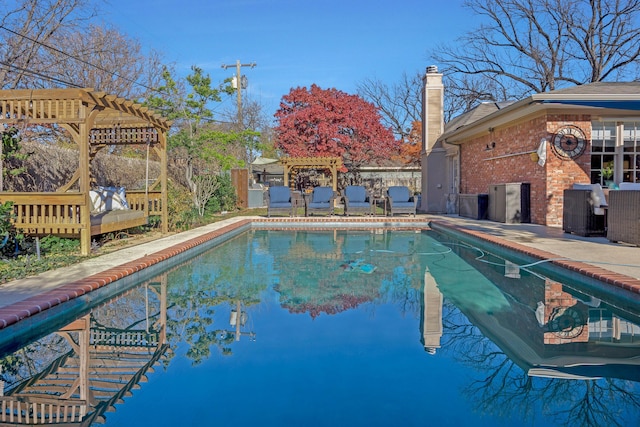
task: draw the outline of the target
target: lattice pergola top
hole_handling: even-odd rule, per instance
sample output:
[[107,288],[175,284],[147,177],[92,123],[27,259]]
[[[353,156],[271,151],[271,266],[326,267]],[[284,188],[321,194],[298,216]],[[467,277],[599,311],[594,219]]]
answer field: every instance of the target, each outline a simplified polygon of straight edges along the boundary
[[86,122],[88,115],[94,112],[93,129],[118,127],[123,128],[147,128],[152,127],[159,131],[167,132],[172,123],[146,107],[124,98],[87,88],[79,89],[32,89],[8,90],[0,91],[0,124],[15,125],[26,121],[32,124],[47,124],[51,123],[72,125]]
[[343,164],[341,157],[285,157],[280,159],[280,161],[286,168],[327,168],[331,169],[336,168],[341,168]]

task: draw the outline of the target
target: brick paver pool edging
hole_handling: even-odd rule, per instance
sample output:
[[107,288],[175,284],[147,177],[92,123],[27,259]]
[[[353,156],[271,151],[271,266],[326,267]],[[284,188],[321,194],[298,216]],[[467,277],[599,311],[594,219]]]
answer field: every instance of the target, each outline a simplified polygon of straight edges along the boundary
[[546,251],[533,248],[476,230],[469,229],[446,221],[430,221],[436,223],[443,227],[452,229],[464,234],[476,237],[480,239],[511,250],[516,251],[540,260],[548,260],[552,263],[566,269],[600,281],[636,294],[640,295],[640,280],[632,277],[617,273],[595,266],[583,262],[568,260],[557,260],[557,255]]

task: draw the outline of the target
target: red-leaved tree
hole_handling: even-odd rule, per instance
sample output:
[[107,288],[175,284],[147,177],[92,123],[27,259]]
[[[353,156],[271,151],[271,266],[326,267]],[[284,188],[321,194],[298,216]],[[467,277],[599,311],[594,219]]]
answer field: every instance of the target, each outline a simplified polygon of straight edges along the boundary
[[329,156],[342,157],[344,163],[356,169],[362,164],[374,162],[380,159],[389,159],[398,154],[400,142],[396,141],[391,130],[382,126],[380,114],[374,105],[355,95],[350,95],[336,89],[323,89],[314,84],[310,89],[299,87],[291,90],[288,95],[283,96],[278,110],[275,114],[278,123],[275,129],[277,137],[276,147],[291,157],[314,157]]

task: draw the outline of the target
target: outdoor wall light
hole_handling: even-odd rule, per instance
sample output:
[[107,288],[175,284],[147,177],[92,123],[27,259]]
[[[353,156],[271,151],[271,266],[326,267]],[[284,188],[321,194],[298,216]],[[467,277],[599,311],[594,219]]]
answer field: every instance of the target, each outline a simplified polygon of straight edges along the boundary
[[494,149],[496,145],[495,141],[491,142],[491,143],[486,145],[485,151],[490,151]]

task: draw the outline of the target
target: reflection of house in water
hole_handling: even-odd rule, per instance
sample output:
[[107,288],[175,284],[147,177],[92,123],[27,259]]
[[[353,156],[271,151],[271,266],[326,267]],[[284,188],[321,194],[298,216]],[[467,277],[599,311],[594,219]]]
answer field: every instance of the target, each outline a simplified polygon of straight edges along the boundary
[[[613,377],[640,381],[640,331],[638,314],[633,314],[620,309],[614,304],[591,296],[576,289],[525,271],[516,274],[514,264],[493,258],[488,262],[476,262],[478,251],[454,247],[451,253],[446,254],[447,263],[439,262],[429,266],[430,277],[425,277],[425,299],[428,289],[437,287],[447,299],[455,304],[461,312],[511,359],[531,376],[578,378]],[[429,327],[426,316],[428,312],[425,308],[424,329]]]
[[544,302],[538,303],[538,308],[543,316],[537,320],[542,325],[546,325],[544,340],[544,345],[557,345],[582,342],[590,342],[628,344],[640,346],[640,326],[618,316],[604,305],[600,299],[593,297],[576,296],[566,291],[561,283],[545,280]]
[[421,320],[420,324],[422,336],[422,343],[426,351],[430,354],[435,354],[437,349],[441,347],[440,342],[443,333],[442,318],[442,312],[443,298],[442,294],[439,290],[435,280],[427,268],[424,275],[423,302],[421,309]]
[[544,297],[544,303],[538,303],[538,311],[544,309],[544,316],[537,319],[541,326],[546,325],[543,339],[544,345],[558,345],[563,344],[589,341],[588,314],[588,307],[583,303],[581,303],[569,293],[564,291],[561,283],[554,282],[547,280],[545,284]]
[[53,424],[68,426],[88,426],[95,422],[104,422],[104,412],[114,411],[114,406],[146,380],[145,376],[167,351],[166,334],[167,303],[166,298],[166,275],[159,282],[149,284],[149,289],[158,294],[160,305],[156,318],[148,317],[144,321],[156,320],[153,324],[143,322],[144,329],[130,324],[128,328],[100,326],[92,314],[88,314],[68,324],[56,332],[69,343],[71,350],[56,359],[40,372],[24,380],[7,390],[0,390],[0,425],[5,426],[20,425]]
[[[546,376],[568,376],[579,377],[610,376],[640,380],[640,326],[622,317],[600,299],[569,292],[562,284],[546,279],[544,286],[544,306],[544,319],[541,323],[544,327],[543,340],[547,356],[559,361],[554,363],[541,363],[539,367],[529,368],[529,375]],[[569,349],[569,353],[563,350],[563,345]],[[571,355],[571,350],[575,351],[576,355]]]

